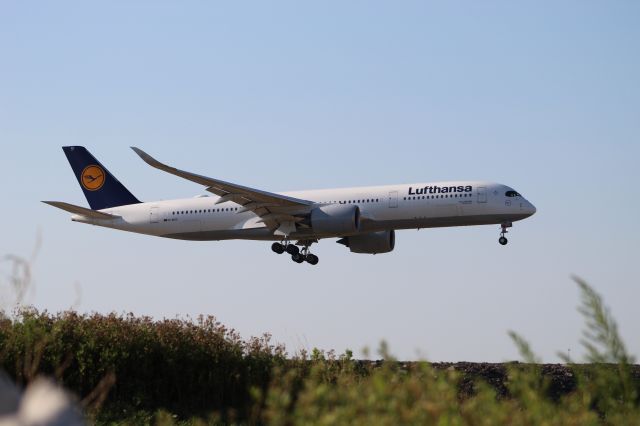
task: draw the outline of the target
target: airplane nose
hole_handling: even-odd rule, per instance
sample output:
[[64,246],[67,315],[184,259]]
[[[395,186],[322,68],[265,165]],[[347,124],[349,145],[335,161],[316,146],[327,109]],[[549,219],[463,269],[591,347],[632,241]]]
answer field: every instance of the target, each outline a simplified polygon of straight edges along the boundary
[[529,214],[530,215],[531,215],[535,214],[537,210],[535,206],[532,203],[528,202],[528,206],[527,210]]

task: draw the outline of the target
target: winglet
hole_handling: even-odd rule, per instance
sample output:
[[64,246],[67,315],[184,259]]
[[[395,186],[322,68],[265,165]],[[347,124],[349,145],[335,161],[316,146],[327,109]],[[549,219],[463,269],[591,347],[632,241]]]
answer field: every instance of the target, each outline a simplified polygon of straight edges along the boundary
[[144,162],[153,167],[175,175],[180,175],[178,174],[179,170],[173,167],[167,165],[159,161],[139,148],[135,147],[130,147]]
[[159,161],[154,158],[139,148],[134,146],[133,146],[131,147],[130,147],[138,156],[144,160],[144,162],[150,165],[153,165],[153,163],[157,163]]
[[55,201],[41,201],[44,203],[71,213],[80,215],[86,217],[96,219],[115,219],[121,217],[119,216],[110,214],[94,210],[89,209],[79,206],[63,202]]
[[142,160],[153,167],[157,167],[163,165],[163,164],[139,148],[135,147],[131,146],[133,147],[130,147]]

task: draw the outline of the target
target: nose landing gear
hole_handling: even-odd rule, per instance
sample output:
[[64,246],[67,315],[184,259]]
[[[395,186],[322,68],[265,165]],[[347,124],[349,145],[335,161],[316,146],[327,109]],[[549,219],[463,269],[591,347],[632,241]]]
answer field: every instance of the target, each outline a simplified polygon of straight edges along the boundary
[[507,227],[508,228],[512,227],[512,223],[508,222],[510,223],[505,223],[501,224],[501,231],[499,240],[498,240],[500,244],[504,246],[508,243],[508,239],[505,236],[506,233],[508,233]]
[[272,251],[278,254],[281,254],[285,252],[291,255],[291,259],[295,262],[300,264],[306,261],[306,262],[312,265],[317,265],[319,261],[319,257],[309,252],[309,246],[313,243],[305,241],[302,250],[296,245],[286,240],[282,243],[274,242],[271,247]]

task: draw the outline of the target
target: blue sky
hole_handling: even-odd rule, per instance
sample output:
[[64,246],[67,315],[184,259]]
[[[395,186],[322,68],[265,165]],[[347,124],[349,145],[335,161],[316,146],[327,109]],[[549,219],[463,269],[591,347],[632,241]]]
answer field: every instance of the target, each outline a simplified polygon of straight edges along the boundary
[[[34,266],[34,284],[27,301],[54,312],[74,305],[83,312],[129,312],[164,317],[212,314],[247,337],[269,331],[292,352],[315,347],[334,350],[373,348],[384,338],[398,357],[438,360],[502,361],[518,358],[506,332],[512,328],[526,337],[545,361],[555,361],[557,350],[579,354],[581,319],[576,311],[579,294],[569,275],[585,277],[606,299],[631,350],[640,355],[637,303],[640,297],[637,278],[640,138],[640,5],[636,2],[314,2],[50,2],[4,1],[0,14],[0,165],[0,252],[29,256],[40,230],[43,242]],[[498,246],[499,227],[457,228],[398,232],[395,252],[376,256],[350,254],[344,247],[327,240],[314,247],[322,262],[317,267],[301,266],[270,252],[268,243],[236,241],[195,243],[158,239],[71,223],[66,214],[38,202],[52,199],[87,205],[60,148],[64,145],[86,145],[139,199],[152,200],[194,196],[203,192],[201,187],[147,167],[128,147],[134,145],[180,168],[271,191],[464,179],[493,180],[513,186],[537,206],[537,215],[514,226],[508,247]],[[2,297],[9,300],[5,278]]]

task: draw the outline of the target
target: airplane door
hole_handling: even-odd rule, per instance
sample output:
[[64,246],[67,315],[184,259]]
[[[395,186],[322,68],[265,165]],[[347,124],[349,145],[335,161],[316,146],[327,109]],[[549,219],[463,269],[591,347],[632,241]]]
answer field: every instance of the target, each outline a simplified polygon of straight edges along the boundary
[[398,191],[390,191],[389,194],[389,208],[397,208],[398,206]]
[[152,206],[150,209],[150,223],[159,223],[160,219],[159,208],[156,206]]
[[478,187],[478,203],[486,203],[487,201],[486,187]]

